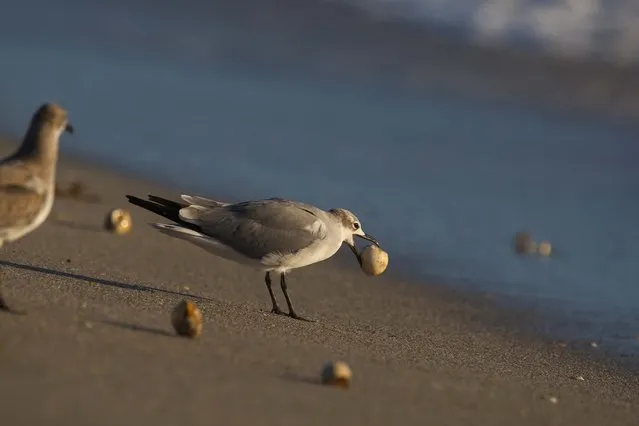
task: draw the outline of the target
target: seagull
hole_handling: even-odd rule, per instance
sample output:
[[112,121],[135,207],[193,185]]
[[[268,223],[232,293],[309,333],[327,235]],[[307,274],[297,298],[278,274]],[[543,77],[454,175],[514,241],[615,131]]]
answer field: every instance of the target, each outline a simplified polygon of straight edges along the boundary
[[[354,241],[355,235],[380,246],[376,239],[363,231],[360,220],[351,212],[345,209],[337,208],[326,211],[312,205],[280,198],[273,198],[232,203],[227,203],[197,196],[181,195],[182,203],[151,195],[146,200],[130,195],[126,195],[129,202],[171,220],[175,224],[155,223],[150,225],[171,237],[185,240],[221,258],[265,271],[265,282],[272,304],[272,314],[285,315],[298,320],[312,321],[297,314],[287,291],[286,274],[291,270],[323,261],[333,256],[344,242],[349,246],[361,266],[362,260]],[[280,274],[280,285],[288,307],[288,314],[280,309],[272,289],[271,272]]]
[[[67,111],[54,103],[44,103],[34,113],[27,131],[20,146],[15,153],[0,161],[0,247],[17,240],[32,232],[45,222],[51,211],[55,196],[55,180],[59,146],[59,139],[63,132],[74,133],[73,126],[69,123]],[[11,310],[0,292],[0,310],[11,311]]]

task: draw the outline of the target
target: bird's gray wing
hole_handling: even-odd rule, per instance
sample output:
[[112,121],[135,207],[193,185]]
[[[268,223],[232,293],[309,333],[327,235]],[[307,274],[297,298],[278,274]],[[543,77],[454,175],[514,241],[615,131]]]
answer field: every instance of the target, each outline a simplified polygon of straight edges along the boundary
[[279,199],[268,199],[238,203],[208,210],[196,209],[197,218],[193,217],[188,221],[200,226],[203,233],[215,239],[249,257],[259,259],[274,253],[285,254],[294,253],[307,247],[315,241],[326,237],[327,233],[326,224],[319,216],[297,203]]
[[180,196],[183,200],[190,204],[208,208],[219,207],[225,206],[231,204],[228,203],[203,197],[199,196],[193,196],[184,194]]
[[35,174],[28,164],[18,161],[14,161],[0,166],[0,230],[15,226],[23,226],[31,223],[40,211],[45,200],[47,188],[46,184]]

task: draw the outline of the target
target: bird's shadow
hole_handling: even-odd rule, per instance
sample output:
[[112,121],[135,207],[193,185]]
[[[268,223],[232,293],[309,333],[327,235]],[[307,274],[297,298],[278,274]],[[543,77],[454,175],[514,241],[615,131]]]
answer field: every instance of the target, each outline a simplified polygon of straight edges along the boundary
[[128,290],[145,292],[171,294],[203,301],[213,301],[212,299],[191,294],[162,289],[135,284],[130,284],[83,275],[35,266],[6,261],[0,261],[0,266],[9,267],[35,272],[58,276],[83,281],[94,284]]
[[134,331],[147,333],[157,335],[168,337],[176,337],[176,335],[162,329],[149,327],[144,326],[125,322],[112,320],[97,320],[97,322],[119,328]]

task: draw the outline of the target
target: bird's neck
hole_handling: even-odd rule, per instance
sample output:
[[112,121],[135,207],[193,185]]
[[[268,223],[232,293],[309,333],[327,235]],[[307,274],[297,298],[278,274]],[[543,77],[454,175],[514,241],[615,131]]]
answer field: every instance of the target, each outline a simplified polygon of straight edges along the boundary
[[328,211],[330,219],[333,221],[340,233],[342,239],[345,239],[349,234],[350,236],[350,231],[347,232],[345,226],[345,220],[338,210],[332,209]]
[[48,124],[44,124],[37,126],[31,126],[28,130],[19,149],[14,156],[30,161],[46,165],[54,165],[57,160],[60,132]]

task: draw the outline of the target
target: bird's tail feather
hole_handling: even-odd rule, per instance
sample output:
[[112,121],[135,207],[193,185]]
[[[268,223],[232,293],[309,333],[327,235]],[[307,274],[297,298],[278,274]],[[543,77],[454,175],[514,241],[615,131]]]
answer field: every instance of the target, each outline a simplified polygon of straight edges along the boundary
[[160,223],[153,223],[152,226],[162,232],[175,237],[188,239],[190,237],[200,237],[203,235],[198,232],[192,229],[191,229],[177,225]]
[[149,195],[149,200],[145,200],[131,195],[125,195],[130,203],[137,206],[166,218],[188,229],[196,231],[200,228],[199,227],[183,220],[179,215],[180,209],[187,206],[180,203],[162,198],[157,196]]

